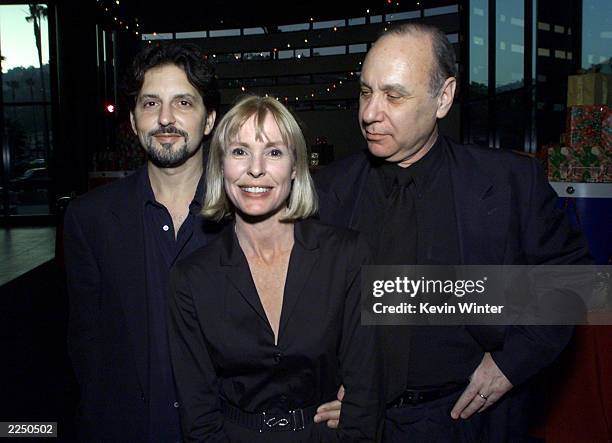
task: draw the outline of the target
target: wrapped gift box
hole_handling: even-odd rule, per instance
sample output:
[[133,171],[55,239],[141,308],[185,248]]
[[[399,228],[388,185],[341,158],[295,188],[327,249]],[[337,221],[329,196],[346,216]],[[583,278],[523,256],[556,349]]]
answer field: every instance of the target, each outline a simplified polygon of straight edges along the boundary
[[585,74],[568,76],[568,85],[567,106],[584,105],[598,105],[612,104],[612,76],[600,73],[589,73]]
[[608,155],[612,155],[612,109],[608,108],[607,107],[602,118],[601,139],[601,145],[604,150]]
[[580,105],[568,107],[567,114],[566,129],[567,135],[563,137],[563,141],[567,141],[570,147],[575,149],[588,148],[595,146],[602,146],[602,124],[604,117],[608,112],[608,107],[604,105]]
[[594,182],[601,183],[612,182],[612,154],[599,146],[575,149],[564,146],[562,147],[552,147],[548,148],[548,177],[550,181],[575,182]]

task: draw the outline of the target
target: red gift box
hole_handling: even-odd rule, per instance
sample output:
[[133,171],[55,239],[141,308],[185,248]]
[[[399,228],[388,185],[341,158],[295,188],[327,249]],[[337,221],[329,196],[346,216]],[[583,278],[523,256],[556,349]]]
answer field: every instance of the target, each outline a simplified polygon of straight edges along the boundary
[[612,154],[612,110],[606,107],[602,120],[601,131],[601,145],[604,151],[609,154]]
[[566,127],[569,138],[569,145],[575,149],[587,148],[595,146],[602,146],[602,121],[604,117],[608,112],[608,107],[605,105],[580,105],[569,107],[567,111],[567,120]]

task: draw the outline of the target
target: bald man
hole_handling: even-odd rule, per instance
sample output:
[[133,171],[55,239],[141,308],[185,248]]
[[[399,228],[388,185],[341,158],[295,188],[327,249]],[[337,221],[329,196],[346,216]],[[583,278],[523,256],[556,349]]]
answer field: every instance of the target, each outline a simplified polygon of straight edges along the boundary
[[[586,243],[580,234],[572,231],[563,214],[555,208],[557,198],[535,160],[507,151],[459,145],[438,133],[438,121],[450,112],[456,89],[456,64],[454,51],[443,32],[430,26],[411,23],[396,27],[383,34],[368,52],[361,73],[359,123],[368,149],[326,167],[315,176],[320,197],[320,218],[327,222],[347,226],[361,231],[369,241],[377,265],[455,265],[572,264],[590,263]],[[527,437],[527,403],[529,382],[555,359],[571,338],[571,327],[517,326],[440,326],[383,327],[387,390],[387,405],[384,441],[423,441],[432,442],[513,441]],[[322,406],[315,420],[330,420],[339,417],[340,400]]]

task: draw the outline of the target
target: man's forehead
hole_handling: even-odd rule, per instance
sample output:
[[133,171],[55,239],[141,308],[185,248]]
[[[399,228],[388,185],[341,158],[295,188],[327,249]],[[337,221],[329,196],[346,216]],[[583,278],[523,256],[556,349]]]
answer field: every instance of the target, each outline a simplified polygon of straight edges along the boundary
[[145,72],[142,86],[138,96],[147,95],[158,95],[162,94],[183,95],[192,95],[195,97],[200,97],[198,90],[190,83],[183,69],[175,65],[162,65],[150,69]]
[[427,63],[431,62],[433,55],[431,35],[421,32],[415,32],[403,34],[392,34],[381,37],[374,45],[367,54],[367,58],[376,58],[378,62],[382,58],[392,61],[398,59],[404,59],[422,63]]
[[429,36],[422,34],[406,34],[404,35],[388,35],[380,38],[367,54],[361,73],[362,82],[380,81],[381,77],[385,79],[385,83],[402,83],[407,78],[418,76],[417,71],[430,72],[429,68],[433,60],[431,47],[428,42]]

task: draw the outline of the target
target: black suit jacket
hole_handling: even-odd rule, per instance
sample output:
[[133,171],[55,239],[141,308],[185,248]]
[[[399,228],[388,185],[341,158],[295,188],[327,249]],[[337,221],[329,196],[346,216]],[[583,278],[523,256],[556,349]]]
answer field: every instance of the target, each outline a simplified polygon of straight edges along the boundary
[[[145,170],[141,169],[130,176],[94,190],[70,203],[66,214],[64,239],[66,266],[70,306],[68,341],[69,352],[81,392],[80,406],[76,415],[80,441],[146,441],[148,437],[148,340],[147,301],[143,221],[144,205],[139,181]],[[200,220],[193,229],[205,229]]]
[[[249,265],[239,245],[232,224],[218,239],[178,263],[172,274],[169,330],[173,364],[179,399],[183,434],[187,441],[232,441],[221,411],[220,399],[245,411],[256,412],[305,408],[335,399],[340,383],[347,387],[338,434],[319,424],[318,437],[354,441],[374,441],[383,406],[382,383],[379,371],[381,362],[373,328],[360,327],[360,268],[368,259],[367,245],[354,231],[328,226],[314,220],[305,220],[295,224],[295,241],[288,267],[277,345],[251,276]],[[292,432],[287,432],[283,441],[295,441]]]
[[[456,144],[447,138],[443,138],[440,145],[449,159],[461,258],[461,265],[565,264],[589,264],[590,258],[585,240],[579,233],[572,231],[564,214],[556,208],[557,196],[548,183],[537,161],[512,152]],[[498,348],[493,354],[496,363],[514,385],[520,384],[551,363],[565,346],[571,336],[571,327],[510,326],[504,329],[483,326],[469,328],[470,334],[483,346],[483,351]],[[320,217],[322,221],[352,228],[362,202],[361,194],[371,167],[369,155],[365,150],[333,164],[314,175],[320,199]],[[401,392],[408,353],[398,352],[402,347],[401,340],[407,341],[405,334],[393,334],[393,328],[385,327],[382,332],[385,353],[393,363],[387,364],[390,398]]]

